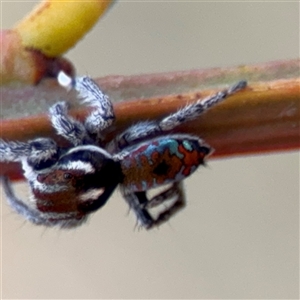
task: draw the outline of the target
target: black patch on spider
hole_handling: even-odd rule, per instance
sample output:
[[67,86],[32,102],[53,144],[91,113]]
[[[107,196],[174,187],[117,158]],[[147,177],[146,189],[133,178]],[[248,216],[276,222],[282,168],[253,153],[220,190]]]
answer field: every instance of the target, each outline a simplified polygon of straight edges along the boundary
[[199,152],[201,152],[205,154],[206,155],[207,155],[211,152],[211,148],[206,146],[203,146],[199,147]]
[[170,166],[164,161],[163,161],[160,163],[154,168],[153,173],[157,175],[166,175],[168,172],[170,168]]

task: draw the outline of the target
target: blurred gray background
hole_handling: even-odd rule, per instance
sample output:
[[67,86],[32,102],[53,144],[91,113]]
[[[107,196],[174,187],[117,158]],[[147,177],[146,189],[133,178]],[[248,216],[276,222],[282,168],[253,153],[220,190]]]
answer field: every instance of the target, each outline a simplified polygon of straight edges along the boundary
[[[251,156],[210,161],[208,168],[203,168],[186,181],[187,208],[158,230],[146,231],[136,231],[134,215],[128,213],[128,207],[117,191],[103,209],[92,216],[87,224],[75,230],[64,231],[33,226],[11,211],[2,195],[1,231],[2,245],[1,251],[2,259],[2,298],[53,299],[152,298],[169,299],[173,298],[256,299],[299,299],[299,151],[285,153]],[[299,2],[167,2],[163,1],[147,2],[132,2],[118,1],[88,35],[66,55],[74,62],[79,73],[97,77],[115,74],[133,74],[240,65],[295,58],[299,56]],[[3,28],[9,28],[34,6],[34,2],[2,2],[1,20]],[[16,188],[21,196],[26,198],[27,190],[25,184],[17,184]]]

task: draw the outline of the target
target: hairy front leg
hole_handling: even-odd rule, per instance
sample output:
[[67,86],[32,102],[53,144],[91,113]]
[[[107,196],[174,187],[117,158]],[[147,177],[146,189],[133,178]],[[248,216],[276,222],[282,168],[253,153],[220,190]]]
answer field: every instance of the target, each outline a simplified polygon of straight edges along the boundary
[[57,161],[59,154],[59,150],[56,143],[52,139],[48,138],[39,138],[26,142],[16,142],[12,141],[6,142],[4,140],[0,140],[0,161],[9,162],[20,162],[28,164],[35,169],[41,169],[46,168],[53,164]]
[[88,133],[94,136],[96,136],[96,140],[101,140],[101,133],[104,129],[108,127],[114,122],[115,118],[113,106],[108,96],[102,92],[98,85],[91,78],[87,76],[81,77],[77,77],[73,79],[66,75],[64,72],[60,72],[58,76],[58,81],[60,84],[68,89],[74,88],[78,93],[80,99],[81,97],[82,102],[93,108],[89,116],[86,118],[84,126]]
[[70,142],[72,145],[77,146],[83,144],[92,143],[92,141],[86,130],[85,126],[80,122],[71,117],[68,113],[68,106],[66,102],[59,102],[50,107],[49,112],[50,117],[52,125],[55,128],[56,132]]

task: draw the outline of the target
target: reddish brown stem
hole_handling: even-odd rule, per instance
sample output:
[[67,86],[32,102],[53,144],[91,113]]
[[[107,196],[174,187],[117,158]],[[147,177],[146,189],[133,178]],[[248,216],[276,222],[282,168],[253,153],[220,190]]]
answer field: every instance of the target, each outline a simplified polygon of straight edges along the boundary
[[[97,80],[101,87],[114,99],[117,122],[110,130],[107,135],[109,139],[126,127],[140,120],[156,119],[175,111],[190,102],[195,101],[212,93],[217,89],[211,86],[224,86],[224,82],[231,84],[241,79],[249,80],[249,85],[247,89],[234,95],[196,120],[183,125],[176,131],[191,133],[201,136],[215,149],[214,157],[220,157],[295,149],[300,147],[300,100],[299,60],[284,62],[278,62],[255,66],[249,66],[227,69],[217,69],[124,77],[118,76],[104,78]],[[27,140],[39,136],[51,136],[57,139],[46,114],[35,114],[39,111],[47,111],[47,106],[61,99],[65,99],[71,102],[75,95],[71,93],[67,94],[52,81],[48,81],[36,87],[24,87],[20,90],[2,90],[2,112],[6,118],[1,121],[0,133],[4,140]],[[13,178],[19,178],[21,173],[19,164],[3,163],[0,166],[0,174],[7,174]],[[88,112],[86,107],[72,110],[73,115],[82,121]],[[33,115],[26,117],[20,117],[19,110],[23,113],[29,111],[33,111]],[[205,86],[204,90],[200,90],[200,86]],[[128,101],[117,102],[121,100],[132,99]],[[63,143],[62,139],[57,142]]]

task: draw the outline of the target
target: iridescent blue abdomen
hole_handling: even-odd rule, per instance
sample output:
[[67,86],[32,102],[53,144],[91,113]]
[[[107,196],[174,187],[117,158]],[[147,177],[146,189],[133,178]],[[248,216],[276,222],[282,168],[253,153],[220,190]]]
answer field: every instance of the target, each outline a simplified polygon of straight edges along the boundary
[[122,171],[124,175],[124,180],[123,184],[133,191],[143,191],[176,181],[180,181],[194,172],[199,165],[203,164],[204,159],[211,151],[210,147],[203,143],[203,141],[194,136],[177,134],[179,135],[171,135],[164,137],[158,137],[138,144],[126,149],[121,164]]

